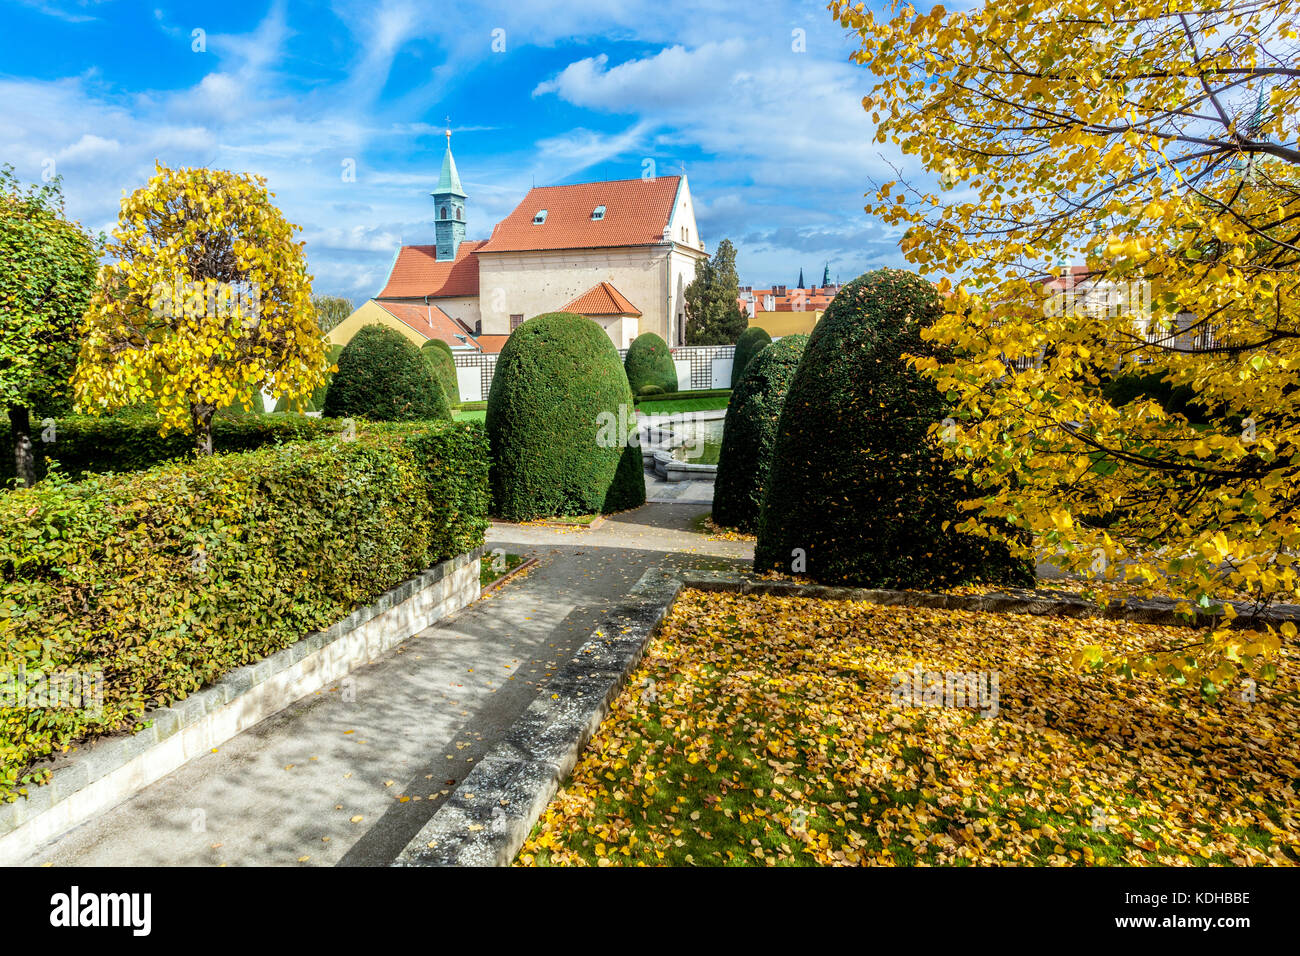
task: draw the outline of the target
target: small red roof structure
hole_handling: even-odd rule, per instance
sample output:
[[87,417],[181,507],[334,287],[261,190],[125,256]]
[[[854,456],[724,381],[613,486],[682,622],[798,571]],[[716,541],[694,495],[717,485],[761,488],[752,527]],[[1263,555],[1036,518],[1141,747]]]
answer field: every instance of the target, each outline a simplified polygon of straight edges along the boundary
[[509,337],[509,334],[481,334],[474,340],[479,347],[481,351],[487,354],[496,354],[501,351]]
[[514,210],[494,228],[491,238],[476,250],[483,253],[648,245],[666,241],[664,233],[670,223],[681,179],[680,175],[654,178],[610,181],[560,186],[534,187]]
[[589,317],[602,316],[624,316],[639,317],[643,314],[608,281],[602,281],[566,305],[560,310]]
[[460,242],[454,261],[437,261],[435,245],[413,245],[401,247],[386,284],[376,299],[393,299],[435,297],[478,296],[479,290],[478,260],[474,253],[485,244],[483,240]]

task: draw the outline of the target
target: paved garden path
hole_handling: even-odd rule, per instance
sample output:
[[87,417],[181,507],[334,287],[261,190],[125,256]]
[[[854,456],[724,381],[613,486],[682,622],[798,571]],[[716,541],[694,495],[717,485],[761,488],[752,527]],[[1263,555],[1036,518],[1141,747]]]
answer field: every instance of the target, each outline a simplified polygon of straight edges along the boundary
[[26,861],[36,865],[382,865],[391,861],[547,682],[548,677],[586,640],[608,606],[617,603],[650,565],[712,567],[747,566],[753,545],[711,539],[693,529],[707,503],[653,503],[609,519],[593,530],[558,530],[533,526],[493,525],[487,546],[539,558],[539,564],[483,599],[412,638],[335,687],[302,700],[165,777],[125,803],[74,830]]

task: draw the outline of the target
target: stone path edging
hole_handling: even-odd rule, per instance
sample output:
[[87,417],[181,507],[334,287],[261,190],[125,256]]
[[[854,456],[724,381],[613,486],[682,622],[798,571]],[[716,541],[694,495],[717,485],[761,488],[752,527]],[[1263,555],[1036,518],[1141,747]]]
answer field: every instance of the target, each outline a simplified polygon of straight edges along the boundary
[[128,798],[195,757],[201,755],[299,699],[335,681],[479,597],[479,549],[442,562],[399,585],[324,631],[313,633],[263,660],[238,668],[179,702],[144,714],[152,725],[132,735],[117,735],[96,741],[52,774],[48,784],[29,788],[27,797],[0,805],[0,864],[18,858]]
[[664,619],[682,587],[682,578],[657,567],[646,572],[628,594],[628,600],[616,607],[548,686],[511,727],[505,738],[476,766],[395,860],[394,866],[506,866],[513,860],[535,823],[574,765],[639,661],[657,626]]

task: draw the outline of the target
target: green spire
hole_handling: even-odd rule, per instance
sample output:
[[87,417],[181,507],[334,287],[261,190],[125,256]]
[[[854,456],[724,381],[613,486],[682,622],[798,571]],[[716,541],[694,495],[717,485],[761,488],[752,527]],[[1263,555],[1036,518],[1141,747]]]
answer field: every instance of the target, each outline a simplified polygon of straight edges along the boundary
[[449,128],[446,132],[447,145],[442,162],[441,172],[438,183],[432,195],[453,195],[465,198],[467,194],[463,190],[450,146],[451,132]]

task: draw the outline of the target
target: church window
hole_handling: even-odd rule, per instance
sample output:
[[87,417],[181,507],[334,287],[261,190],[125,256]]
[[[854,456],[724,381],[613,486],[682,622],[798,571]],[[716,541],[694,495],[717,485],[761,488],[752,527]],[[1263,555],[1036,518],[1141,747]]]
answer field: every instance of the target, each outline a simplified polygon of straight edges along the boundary
[[456,212],[456,217],[458,221],[462,220],[462,209],[459,207],[457,207]]
[[440,218],[444,220],[448,218],[448,211],[446,206],[441,207],[441,213]]

